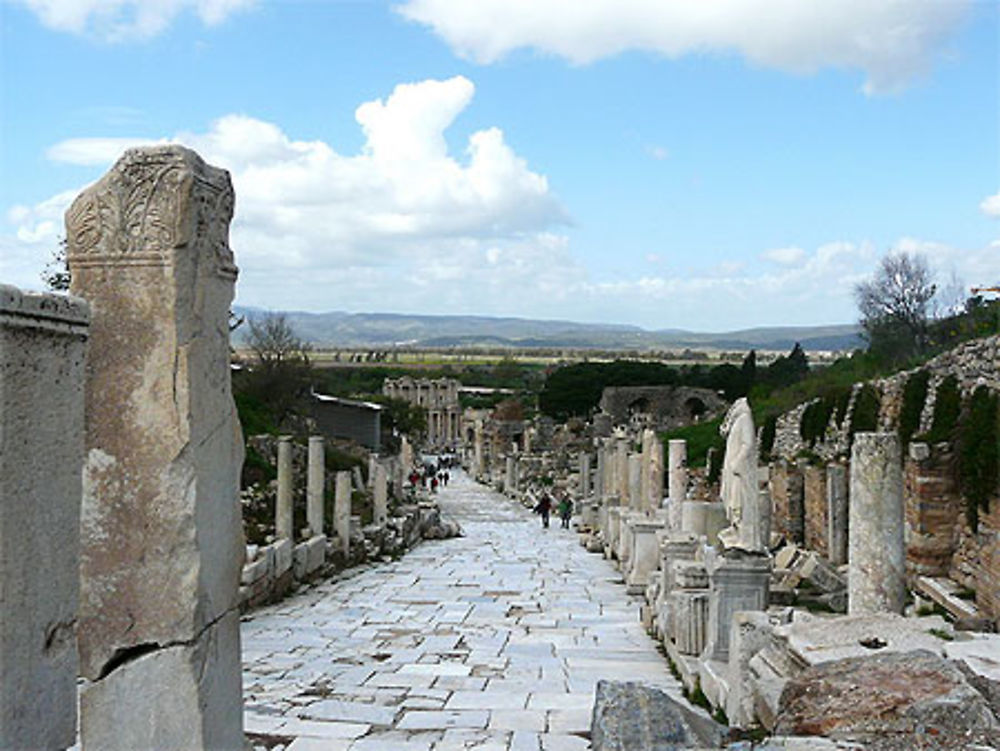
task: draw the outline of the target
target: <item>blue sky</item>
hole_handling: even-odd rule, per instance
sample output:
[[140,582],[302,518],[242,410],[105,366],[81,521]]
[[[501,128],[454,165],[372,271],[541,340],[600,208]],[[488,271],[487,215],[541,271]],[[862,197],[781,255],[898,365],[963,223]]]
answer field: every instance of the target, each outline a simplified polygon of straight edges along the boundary
[[78,191],[101,175],[130,143],[182,141],[232,173],[238,198],[231,239],[241,271],[238,302],[273,309],[508,315],[638,324],[649,328],[732,329],[760,325],[840,323],[856,318],[851,290],[891,248],[924,253],[943,286],[1000,282],[1000,20],[997,3],[960,0],[717,0],[698,4],[679,0],[319,0],[280,3],[274,0],[0,0],[0,282],[32,288],[62,233],[62,212]]

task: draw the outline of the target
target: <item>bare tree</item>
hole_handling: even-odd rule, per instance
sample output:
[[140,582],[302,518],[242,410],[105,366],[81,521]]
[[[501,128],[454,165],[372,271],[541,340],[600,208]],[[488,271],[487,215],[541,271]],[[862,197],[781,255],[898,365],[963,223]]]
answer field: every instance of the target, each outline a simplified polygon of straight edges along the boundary
[[260,365],[267,369],[279,368],[286,363],[308,363],[310,348],[308,344],[298,337],[284,313],[269,313],[263,316],[249,319],[248,323],[249,329],[246,340],[248,346],[254,354],[255,358]]
[[927,345],[927,327],[929,307],[936,290],[926,259],[921,255],[898,251],[888,253],[882,260],[872,279],[856,284],[854,292],[861,315],[861,323],[872,349],[893,357],[924,353]]
[[285,315],[278,313],[269,313],[262,316],[248,318],[248,330],[245,340],[254,357],[254,364],[244,380],[246,390],[270,411],[279,426],[287,420],[295,410],[296,405],[310,392],[311,380],[310,345],[299,337]]

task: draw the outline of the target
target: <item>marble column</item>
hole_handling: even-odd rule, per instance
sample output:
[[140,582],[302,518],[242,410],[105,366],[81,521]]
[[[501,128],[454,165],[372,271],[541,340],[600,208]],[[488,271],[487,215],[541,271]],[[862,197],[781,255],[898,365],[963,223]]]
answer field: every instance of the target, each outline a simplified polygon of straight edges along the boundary
[[826,487],[827,495],[828,551],[830,562],[835,565],[840,565],[847,562],[848,549],[848,489],[846,468],[842,464],[832,463],[827,466]]
[[671,439],[668,443],[668,479],[669,487],[668,494],[671,500],[669,522],[672,529],[681,529],[681,524],[682,505],[686,500],[687,481],[688,483],[686,440],[682,439]]
[[347,471],[338,471],[336,475],[335,486],[334,521],[335,531],[344,556],[350,553],[350,530],[351,508],[351,473]]
[[630,509],[638,512],[643,510],[644,503],[644,499],[642,495],[642,459],[641,455],[631,453],[628,457],[628,504]]
[[585,451],[580,453],[579,458],[579,478],[578,493],[581,503],[591,495],[590,482],[590,471],[591,459],[590,454]]
[[294,535],[293,524],[294,517],[293,510],[293,483],[292,436],[279,436],[277,455],[278,464],[277,473],[277,492],[275,518],[275,535],[277,539],[293,539]]
[[374,523],[381,525],[386,524],[388,511],[387,498],[387,478],[385,468],[381,462],[376,462],[374,472],[375,477],[374,486],[374,512],[373,510]]
[[648,431],[651,435],[651,440],[649,457],[647,493],[645,505],[647,511],[652,512],[660,509],[663,501],[664,479],[664,462],[663,443],[653,431]]
[[60,295],[24,293],[13,287],[0,285],[0,552],[0,749],[65,749],[76,743],[78,658],[75,625],[79,596],[80,506],[84,437],[84,390],[89,314],[85,301]]
[[82,749],[243,749],[238,587],[245,552],[238,490],[244,445],[231,391],[229,317],[237,272],[227,239],[235,198],[227,171],[206,165],[194,151],[173,145],[129,149],[107,174],[78,197],[66,213],[68,259],[72,292],[90,302],[92,319],[86,394],[86,455],[83,475],[79,636],[80,670],[88,681],[80,698]]
[[902,613],[905,603],[905,559],[902,469],[899,440],[896,433],[857,433],[854,437],[851,459],[850,480],[848,598],[848,614],[886,612]]
[[324,535],[325,466],[325,439],[321,436],[310,436],[308,447],[307,491],[307,523],[310,528],[312,536]]

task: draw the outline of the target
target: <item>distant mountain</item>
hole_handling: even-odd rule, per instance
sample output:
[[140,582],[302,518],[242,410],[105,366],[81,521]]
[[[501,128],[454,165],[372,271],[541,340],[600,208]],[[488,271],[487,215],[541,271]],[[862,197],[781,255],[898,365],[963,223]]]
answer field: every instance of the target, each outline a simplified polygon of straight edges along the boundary
[[[807,350],[850,350],[862,345],[857,325],[838,325],[807,327],[764,327],[721,333],[702,333],[673,329],[650,331],[632,325],[580,323],[556,320],[540,320],[506,317],[412,315],[373,313],[352,314],[343,312],[311,313],[290,311],[285,314],[299,336],[319,347],[375,347],[409,346],[435,348],[473,347],[616,349],[662,349],[789,350],[797,341]],[[237,314],[252,317],[264,315],[265,311],[253,308],[236,307]],[[246,332],[244,327],[235,333],[238,343]]]

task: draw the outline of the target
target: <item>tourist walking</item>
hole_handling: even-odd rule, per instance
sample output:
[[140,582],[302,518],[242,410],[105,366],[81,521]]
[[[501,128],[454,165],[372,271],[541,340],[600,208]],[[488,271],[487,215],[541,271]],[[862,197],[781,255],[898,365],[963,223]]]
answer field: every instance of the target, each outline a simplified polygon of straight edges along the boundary
[[543,528],[549,528],[549,519],[552,507],[552,501],[548,493],[543,493],[542,497],[535,506],[534,511],[541,516]]
[[558,509],[561,521],[561,527],[565,529],[569,529],[573,510],[573,501],[566,495],[559,500]]

